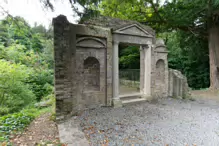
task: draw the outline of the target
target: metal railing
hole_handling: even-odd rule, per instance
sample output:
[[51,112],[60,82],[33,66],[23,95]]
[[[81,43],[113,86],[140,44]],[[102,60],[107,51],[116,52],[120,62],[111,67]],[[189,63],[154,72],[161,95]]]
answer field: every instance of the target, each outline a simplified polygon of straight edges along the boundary
[[140,81],[140,69],[120,69],[119,72],[119,78],[121,79],[135,81]]
[[122,85],[126,86],[139,88],[140,84],[140,69],[120,69],[119,71],[119,75],[120,85]]

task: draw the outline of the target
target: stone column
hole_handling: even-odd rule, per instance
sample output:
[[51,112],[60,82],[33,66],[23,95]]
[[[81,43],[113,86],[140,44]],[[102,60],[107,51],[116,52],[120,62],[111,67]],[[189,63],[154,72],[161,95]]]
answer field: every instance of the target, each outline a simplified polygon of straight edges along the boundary
[[112,75],[113,79],[113,100],[112,102],[114,107],[121,107],[122,105],[122,103],[119,97],[119,52],[118,54],[119,50],[119,46],[118,48],[119,42],[115,42],[114,40],[113,45],[113,77]]
[[144,94],[144,80],[145,76],[144,78],[145,68],[145,61],[144,57],[145,59],[144,50],[142,46],[140,46],[140,93],[143,94]]
[[143,46],[144,52],[145,52],[144,56],[145,54],[144,59],[145,59],[144,62],[145,71],[144,74],[144,96],[149,97],[151,96],[151,45],[147,45],[149,46]]

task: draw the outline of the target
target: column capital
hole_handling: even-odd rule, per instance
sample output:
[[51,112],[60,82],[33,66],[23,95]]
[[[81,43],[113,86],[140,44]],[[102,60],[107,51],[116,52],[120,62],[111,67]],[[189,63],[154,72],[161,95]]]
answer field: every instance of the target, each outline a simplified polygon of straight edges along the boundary
[[149,47],[149,45],[145,45],[147,44],[141,46],[143,47],[140,48],[144,49],[148,49]]
[[119,44],[121,42],[117,41],[115,41],[114,39],[113,44]]

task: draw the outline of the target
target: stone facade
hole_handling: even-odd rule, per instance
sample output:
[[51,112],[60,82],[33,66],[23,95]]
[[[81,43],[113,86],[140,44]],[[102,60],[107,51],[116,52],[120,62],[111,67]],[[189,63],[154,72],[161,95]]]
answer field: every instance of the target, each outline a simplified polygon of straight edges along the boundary
[[154,52],[155,54],[154,58],[155,62],[155,78],[154,76],[155,85],[153,89],[154,95],[154,97],[167,97],[168,95],[168,62],[167,58],[168,52],[166,49],[166,45],[165,47],[163,40],[159,39],[157,39]]
[[118,47],[120,43],[132,44],[140,46],[140,92],[139,94],[141,98],[139,101],[147,100],[153,98],[158,98],[170,96],[183,96],[187,94],[187,83],[184,76],[182,80],[180,75],[176,74],[168,69],[168,64],[167,57],[168,53],[163,41],[155,38],[155,32],[151,28],[132,21],[127,21],[116,19],[105,19],[91,20],[77,25],[69,23],[65,16],[61,15],[53,19],[54,31],[55,79],[56,109],[57,117],[60,119],[67,117],[89,108],[94,108],[98,106],[109,106],[120,107],[124,103],[120,100],[119,91],[119,74]]

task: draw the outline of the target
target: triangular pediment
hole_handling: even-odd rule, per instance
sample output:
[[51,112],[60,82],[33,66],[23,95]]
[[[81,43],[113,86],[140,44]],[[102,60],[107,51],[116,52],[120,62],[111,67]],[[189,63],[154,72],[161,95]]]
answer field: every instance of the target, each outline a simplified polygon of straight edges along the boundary
[[122,34],[139,36],[151,37],[153,36],[144,29],[138,25],[136,24],[131,24],[133,25],[129,25],[118,29],[114,31],[114,33],[118,33]]

